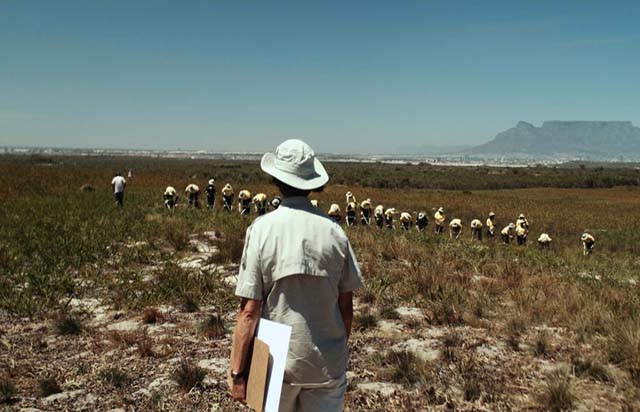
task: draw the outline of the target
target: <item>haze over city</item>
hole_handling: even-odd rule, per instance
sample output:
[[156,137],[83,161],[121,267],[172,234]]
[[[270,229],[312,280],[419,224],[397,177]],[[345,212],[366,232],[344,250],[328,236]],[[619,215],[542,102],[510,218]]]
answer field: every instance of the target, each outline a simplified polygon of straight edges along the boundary
[[293,2],[117,1],[101,2],[67,1],[61,2],[12,0],[0,2],[0,146],[31,146],[258,151],[270,149],[285,138],[302,137],[320,152],[391,152],[400,147],[478,145],[522,120],[538,125],[547,120],[625,120],[640,125],[637,101],[637,74],[640,70],[640,3],[633,1],[606,2],[589,1],[483,2],[479,1],[431,2]]

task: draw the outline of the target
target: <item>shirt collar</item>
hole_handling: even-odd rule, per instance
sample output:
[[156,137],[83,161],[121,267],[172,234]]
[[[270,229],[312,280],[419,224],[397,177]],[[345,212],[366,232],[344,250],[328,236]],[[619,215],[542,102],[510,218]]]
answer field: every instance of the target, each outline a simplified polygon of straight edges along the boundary
[[302,208],[306,207],[311,206],[311,202],[310,201],[307,197],[301,196],[296,196],[294,197],[289,197],[282,200],[281,205],[282,206],[293,208]]

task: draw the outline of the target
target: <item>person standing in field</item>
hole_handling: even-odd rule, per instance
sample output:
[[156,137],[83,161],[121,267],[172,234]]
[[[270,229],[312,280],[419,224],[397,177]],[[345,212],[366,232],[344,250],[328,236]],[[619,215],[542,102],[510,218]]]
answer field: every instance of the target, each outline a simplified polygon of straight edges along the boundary
[[352,292],[363,286],[363,279],[352,248],[345,233],[339,225],[311,205],[308,196],[312,191],[321,189],[328,181],[328,175],[310,147],[300,140],[288,140],[278,146],[275,152],[265,154],[261,162],[261,169],[272,176],[283,197],[282,205],[275,211],[255,220],[248,229],[235,293],[241,300],[233,337],[229,372],[232,398],[241,401],[245,401],[248,352],[260,317],[291,326],[292,332],[285,370],[279,412],[338,412],[344,409],[344,397],[347,387],[348,341],[353,317]]
[[116,174],[111,183],[113,191],[115,198],[117,208],[123,208],[124,197],[124,193],[126,185],[126,179],[122,176],[120,172],[116,172]]
[[436,212],[434,215],[435,229],[435,233],[436,235],[440,235],[442,234],[444,230],[444,226],[446,218],[443,207],[440,207]]
[[520,214],[516,222],[516,232],[517,244],[523,246],[521,245],[526,245],[529,229],[529,225],[527,220],[524,214]]
[[188,204],[190,208],[193,207],[198,208],[200,207],[199,200],[200,191],[199,187],[195,184],[191,183],[185,188],[185,195],[187,196],[188,200]]
[[207,208],[210,209],[214,209],[215,207],[215,198],[216,196],[215,181],[212,177],[210,180],[209,178],[208,184],[205,190],[207,198]]
[[345,195],[346,200],[346,204],[348,204],[352,202],[357,203],[356,197],[354,196],[352,192],[348,191]]
[[487,237],[492,240],[495,236],[495,214],[494,212],[490,212],[486,222]]

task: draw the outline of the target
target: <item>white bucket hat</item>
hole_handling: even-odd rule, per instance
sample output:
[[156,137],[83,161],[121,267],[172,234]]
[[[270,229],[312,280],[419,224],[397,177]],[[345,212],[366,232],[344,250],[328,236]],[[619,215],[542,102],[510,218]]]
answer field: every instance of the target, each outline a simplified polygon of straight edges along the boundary
[[261,161],[261,167],[263,171],[288,185],[301,190],[311,190],[319,188],[325,185],[329,181],[329,176],[321,163],[315,156],[313,149],[303,141],[295,139],[291,139],[282,143],[276,148],[275,153],[265,153]]

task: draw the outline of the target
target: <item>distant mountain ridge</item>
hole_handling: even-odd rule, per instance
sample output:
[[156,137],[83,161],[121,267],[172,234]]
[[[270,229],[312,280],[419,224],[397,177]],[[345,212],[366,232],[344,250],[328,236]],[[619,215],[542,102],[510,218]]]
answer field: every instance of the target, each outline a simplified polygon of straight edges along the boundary
[[640,158],[640,127],[636,127],[629,121],[545,121],[540,128],[521,120],[516,126],[498,134],[494,139],[482,145],[472,148],[468,153],[474,155],[495,155],[507,157],[533,157],[537,156],[552,157],[567,156],[598,160],[617,158],[636,159]]

